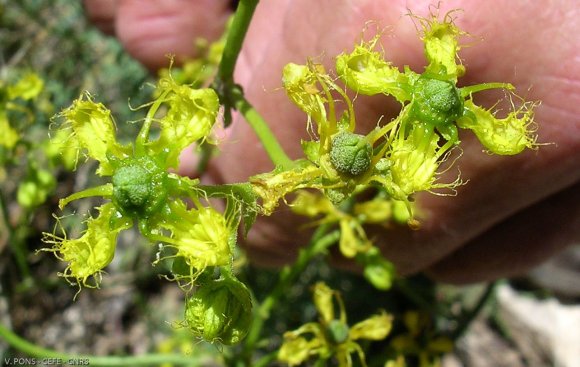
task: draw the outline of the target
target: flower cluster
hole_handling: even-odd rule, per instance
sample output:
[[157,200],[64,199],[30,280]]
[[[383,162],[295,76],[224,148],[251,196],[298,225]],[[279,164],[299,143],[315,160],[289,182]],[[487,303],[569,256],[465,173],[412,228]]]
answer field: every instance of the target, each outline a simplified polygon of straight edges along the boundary
[[[121,231],[136,225],[143,236],[151,241],[162,244],[156,261],[173,261],[172,276],[188,294],[185,314],[186,324],[197,336],[230,344],[240,341],[248,330],[251,313],[250,293],[231,273],[233,254],[240,214],[238,206],[223,214],[207,204],[208,193],[201,188],[198,181],[170,173],[170,169],[178,167],[180,151],[194,142],[207,139],[217,116],[219,105],[218,97],[212,89],[194,89],[177,83],[169,76],[158,81],[155,101],[146,105],[149,109],[134,143],[124,144],[116,139],[115,126],[110,110],[85,93],[57,117],[60,124],[55,143],[58,149],[76,160],[83,154],[99,162],[97,175],[110,178],[110,182],[75,193],[59,202],[61,209],[73,200],[93,196],[101,196],[109,201],[97,208],[99,214],[86,220],[86,229],[80,238],[73,239],[53,233],[44,233],[44,242],[52,246],[48,250],[69,264],[61,275],[80,286],[99,287],[102,271],[113,259],[118,235]],[[237,310],[233,319],[229,313],[215,315],[218,319],[211,319],[210,314],[216,311],[215,306],[205,306],[215,296],[226,310]],[[199,286],[193,296],[188,296],[194,285]],[[242,318],[245,322],[231,321]],[[155,134],[150,130],[158,128]]]
[[[319,321],[308,323],[293,331],[285,332],[284,340],[278,354],[278,359],[292,366],[298,365],[313,357],[317,357],[321,363],[332,358],[336,359],[340,367],[349,367],[353,365],[352,353],[356,353],[362,365],[366,366],[364,353],[358,341],[363,339],[376,341],[385,339],[392,329],[392,317],[383,311],[349,327],[344,306],[340,294],[323,283],[317,283],[313,290],[313,297],[315,306],[319,314]],[[338,316],[335,310],[338,306]]]
[[[507,83],[486,83],[459,88],[456,82],[466,72],[457,55],[460,48],[457,38],[462,35],[449,14],[440,22],[435,15],[428,19],[416,18],[422,27],[422,38],[428,64],[423,73],[413,72],[408,66],[401,70],[385,60],[384,54],[376,50],[380,39],[380,34],[369,41],[362,41],[349,53],[344,53],[336,57],[336,75],[347,87],[343,88],[320,65],[310,61],[305,65],[287,64],[283,72],[283,84],[288,96],[294,104],[307,114],[307,128],[312,140],[302,142],[305,158],[297,161],[291,168],[254,176],[251,181],[261,199],[264,213],[269,215],[286,195],[298,189],[308,188],[320,190],[334,205],[339,206],[354,195],[370,188],[388,193],[388,200],[403,203],[408,210],[410,227],[418,227],[413,202],[417,192],[454,193],[454,188],[463,183],[459,175],[454,182],[439,182],[440,165],[448,159],[459,142],[458,128],[472,130],[489,153],[512,155],[535,146],[535,137],[532,128],[534,103],[523,103],[504,118],[496,117],[495,112],[476,105],[472,97],[473,93],[496,88],[512,91],[514,87]],[[366,134],[358,134],[353,104],[347,93],[348,88],[358,94],[371,95],[383,94],[394,97],[402,106],[399,115],[391,121],[378,125]],[[364,252],[366,238],[360,225],[347,224],[347,219],[338,220],[346,238],[350,232],[360,239],[355,246],[340,246],[344,255],[352,257],[354,252]],[[334,212],[329,208],[325,213]]]

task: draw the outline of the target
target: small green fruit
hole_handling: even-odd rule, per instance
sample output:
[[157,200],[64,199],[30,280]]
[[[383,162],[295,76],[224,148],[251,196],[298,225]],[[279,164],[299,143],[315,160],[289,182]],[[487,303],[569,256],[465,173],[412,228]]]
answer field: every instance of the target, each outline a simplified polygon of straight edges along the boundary
[[342,173],[357,176],[365,172],[370,167],[372,154],[372,146],[365,138],[365,136],[344,131],[339,133],[332,138],[330,153],[330,159],[332,164],[336,170]]
[[159,207],[164,203],[167,196],[165,181],[168,174],[149,157],[142,157],[140,158],[123,160],[119,167],[115,169],[112,179],[113,187],[113,201],[121,211],[125,214],[138,217],[147,216],[158,211]]
[[463,100],[457,87],[451,82],[423,76],[414,83],[413,104],[411,108],[411,116],[420,121],[428,123],[437,126],[448,124],[458,119],[463,113]]

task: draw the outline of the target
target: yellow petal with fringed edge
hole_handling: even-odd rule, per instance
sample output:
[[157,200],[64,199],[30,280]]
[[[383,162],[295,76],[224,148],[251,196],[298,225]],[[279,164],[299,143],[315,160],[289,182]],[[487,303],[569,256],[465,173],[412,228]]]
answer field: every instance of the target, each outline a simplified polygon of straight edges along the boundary
[[491,152],[500,155],[515,155],[527,148],[533,148],[535,145],[535,136],[530,127],[533,123],[533,103],[525,103],[520,108],[509,113],[507,117],[503,118],[496,118],[491,111],[475,105],[472,100],[466,100],[465,107],[473,114],[468,114],[464,117],[458,120],[458,126],[464,128],[472,130],[476,135],[482,144]]
[[182,150],[193,143],[207,138],[216,120],[219,107],[219,99],[214,89],[194,89],[188,86],[176,84],[172,78],[164,78],[159,81],[158,88],[161,100],[168,108],[167,114],[159,120],[161,128],[159,139],[149,143],[149,147],[154,153],[166,155],[166,166],[176,168],[179,163],[178,159]]
[[[106,266],[112,261],[115,251],[117,235],[123,230],[128,228],[132,225],[132,221],[121,217],[113,204],[107,203],[98,208],[100,214],[95,218],[88,218],[87,223],[87,228],[81,237],[76,239],[69,239],[65,236],[61,238],[53,233],[44,233],[43,242],[54,246],[44,250],[54,252],[58,258],[68,263],[67,269],[61,275],[66,278],[73,280],[81,286],[92,287],[99,287],[101,273]],[[87,283],[90,277],[94,278],[94,284]]]
[[395,67],[385,60],[383,55],[373,50],[381,36],[376,35],[370,42],[362,42],[349,54],[342,54],[336,57],[336,70],[338,75],[348,87],[358,93],[367,95],[386,94],[394,96],[400,103],[410,99],[410,96],[403,86],[409,83],[408,76],[402,73]]
[[101,103],[95,103],[92,98],[88,93],[83,93],[78,99],[73,102],[72,106],[61,112],[60,117],[64,118],[64,123],[60,128],[70,132],[69,140],[77,140],[69,146],[77,146],[86,151],[87,155],[100,163],[97,174],[102,175],[108,175],[112,174],[113,170],[110,159],[110,155],[122,160],[126,155],[124,149],[116,140],[115,127],[110,111]]

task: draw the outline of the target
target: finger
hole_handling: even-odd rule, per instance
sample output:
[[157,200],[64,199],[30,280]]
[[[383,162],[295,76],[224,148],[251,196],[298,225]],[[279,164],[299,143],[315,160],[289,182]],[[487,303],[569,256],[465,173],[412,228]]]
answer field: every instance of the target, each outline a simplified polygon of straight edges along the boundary
[[117,0],[84,0],[83,4],[84,4],[85,13],[90,21],[105,34],[110,35],[115,35],[115,21]]
[[456,283],[465,283],[514,276],[522,273],[545,260],[567,246],[580,243],[580,183],[570,188],[550,197],[543,201],[516,215],[496,226],[428,269],[429,275],[441,281]]
[[199,38],[210,40],[215,40],[222,34],[228,17],[231,13],[230,2],[226,0],[206,0],[192,1],[172,0],[152,1],[130,0],[119,0],[115,25],[117,36],[130,54],[139,60],[152,71],[168,65],[167,54],[175,54],[178,62],[195,56],[195,41]]

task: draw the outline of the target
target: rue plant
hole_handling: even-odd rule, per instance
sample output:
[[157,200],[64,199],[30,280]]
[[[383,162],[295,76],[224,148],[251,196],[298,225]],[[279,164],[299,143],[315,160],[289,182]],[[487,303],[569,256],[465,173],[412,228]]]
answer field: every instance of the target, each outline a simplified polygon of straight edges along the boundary
[[[471,129],[488,152],[508,156],[536,146],[533,124],[533,103],[523,101],[503,118],[473,102],[473,94],[490,89],[503,89],[517,102],[511,84],[495,82],[463,87],[456,86],[465,69],[457,55],[462,34],[448,13],[443,20],[413,16],[420,26],[428,66],[421,72],[394,67],[379,49],[380,34],[356,45],[352,51],[336,56],[334,72],[308,59],[303,65],[289,63],[282,71],[282,84],[290,100],[305,113],[304,126],[312,139],[302,142],[304,157],[292,161],[233,79],[233,71],[246,32],[258,1],[242,0],[222,46],[212,48],[208,59],[214,65],[207,69],[194,67],[197,85],[179,84],[169,70],[157,82],[154,100],[139,108],[148,110],[134,141],[128,144],[117,138],[115,122],[110,111],[86,92],[56,117],[50,154],[61,153],[65,164],[74,170],[81,156],[98,161],[97,174],[109,182],[80,191],[59,201],[61,210],[75,200],[98,196],[106,200],[85,219],[86,228],[79,238],[70,238],[58,219],[55,231],[43,234],[47,249],[67,264],[61,275],[77,287],[99,287],[106,268],[113,259],[120,231],[134,227],[160,250],[152,264],[165,263],[170,270],[167,278],[176,282],[184,292],[184,319],[174,325],[188,328],[195,336],[217,344],[243,343],[241,347],[223,355],[233,365],[263,366],[275,359],[295,366],[316,358],[319,366],[333,359],[341,366],[352,366],[355,358],[366,365],[364,340],[380,341],[390,336],[393,317],[384,311],[351,325],[340,293],[319,282],[314,287],[314,304],[320,318],[284,334],[280,349],[256,360],[255,351],[265,343],[262,339],[265,322],[313,257],[326,254],[334,244],[343,256],[359,263],[367,280],[380,290],[388,290],[396,280],[394,266],[384,258],[364,229],[369,223],[387,228],[406,223],[414,229],[420,228],[420,208],[415,208],[414,197],[419,192],[454,194],[454,188],[463,183],[459,176],[454,182],[440,182],[441,164],[456,154],[451,163],[457,160],[460,143],[458,129]],[[253,299],[250,289],[237,278],[233,266],[239,234],[246,235],[258,215],[270,216],[283,201],[296,213],[312,218],[315,231],[309,244],[301,249],[295,263],[282,269],[277,284],[262,300]],[[249,182],[209,185],[174,173],[182,150],[193,143],[213,143],[212,130],[222,107],[225,126],[229,125],[231,110],[237,109],[254,129],[276,169],[247,178]],[[378,121],[372,130],[363,132],[355,117],[355,105],[350,94],[386,95],[401,103],[400,114],[389,122]],[[386,359],[386,366],[404,366],[402,355],[413,353],[430,364],[442,350],[427,344],[428,354],[413,339],[421,328],[410,321],[406,323],[411,337],[395,336],[391,343],[400,356]],[[225,200],[224,210],[217,210],[208,199],[217,197]],[[202,81],[215,73],[215,79],[208,89]]]

